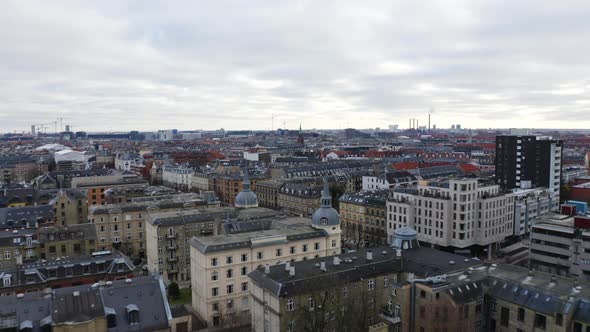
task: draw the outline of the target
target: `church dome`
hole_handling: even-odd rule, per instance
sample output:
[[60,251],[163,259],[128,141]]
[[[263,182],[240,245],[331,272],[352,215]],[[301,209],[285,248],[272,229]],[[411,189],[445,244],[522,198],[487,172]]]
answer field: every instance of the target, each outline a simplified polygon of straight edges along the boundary
[[331,197],[328,182],[326,178],[324,178],[324,188],[322,192],[321,207],[316,210],[313,215],[311,223],[313,228],[319,228],[337,226],[340,224],[339,215],[337,211],[333,208],[331,202]]
[[236,208],[249,208],[258,207],[258,202],[256,194],[249,189],[251,185],[249,179],[247,167],[244,171],[243,190],[235,197],[235,204],[234,204]]

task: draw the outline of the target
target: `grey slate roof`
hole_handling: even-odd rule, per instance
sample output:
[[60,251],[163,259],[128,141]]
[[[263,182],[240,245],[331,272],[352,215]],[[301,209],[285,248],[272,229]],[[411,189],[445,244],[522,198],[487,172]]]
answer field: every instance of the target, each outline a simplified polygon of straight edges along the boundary
[[53,206],[49,205],[43,205],[39,206],[14,207],[10,208],[0,208],[0,228],[27,227],[35,227],[35,223],[39,220],[44,221],[51,220],[54,216]]
[[[249,248],[253,246],[252,240],[268,237],[276,237],[285,236],[287,241],[294,241],[304,239],[325,237],[328,234],[323,230],[313,229],[310,225],[310,220],[306,218],[296,217],[289,217],[281,219],[275,217],[267,220],[247,221],[238,222],[240,226],[233,225],[227,227],[229,230],[242,229],[245,231],[237,231],[227,234],[212,236],[194,237],[190,239],[190,244],[202,253],[220,252],[242,248]],[[275,244],[271,241],[270,245]]]
[[[0,327],[17,328],[30,324],[33,332],[40,332],[42,324],[56,325],[66,323],[79,323],[110,314],[116,314],[116,327],[110,328],[108,332],[131,331],[145,331],[164,330],[169,328],[172,317],[166,296],[165,287],[162,280],[150,276],[134,278],[131,282],[122,281],[113,281],[111,286],[104,284],[95,287],[87,285],[56,289],[49,293],[40,292],[26,293],[20,299],[15,296],[6,296],[0,297]],[[139,311],[139,324],[130,324],[127,318],[126,307],[135,306]]]

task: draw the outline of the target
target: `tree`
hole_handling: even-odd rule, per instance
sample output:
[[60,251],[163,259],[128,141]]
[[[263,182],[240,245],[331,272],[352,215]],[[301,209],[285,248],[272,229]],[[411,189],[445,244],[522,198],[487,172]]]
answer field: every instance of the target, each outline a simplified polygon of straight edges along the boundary
[[180,297],[180,291],[179,287],[177,283],[173,281],[168,286],[168,294],[171,298],[176,299]]

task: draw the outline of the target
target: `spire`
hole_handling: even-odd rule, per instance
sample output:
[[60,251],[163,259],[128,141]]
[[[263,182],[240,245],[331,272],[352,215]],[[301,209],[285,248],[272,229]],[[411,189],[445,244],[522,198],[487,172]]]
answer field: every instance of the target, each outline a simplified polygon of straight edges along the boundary
[[243,191],[250,191],[251,189],[251,184],[249,178],[248,168],[246,167],[244,168],[243,185]]
[[300,134],[302,134],[302,126],[300,122],[299,133]]
[[321,202],[321,207],[327,207],[331,208],[332,206],[332,199],[329,188],[329,185],[327,177],[323,178],[324,185],[322,193]]

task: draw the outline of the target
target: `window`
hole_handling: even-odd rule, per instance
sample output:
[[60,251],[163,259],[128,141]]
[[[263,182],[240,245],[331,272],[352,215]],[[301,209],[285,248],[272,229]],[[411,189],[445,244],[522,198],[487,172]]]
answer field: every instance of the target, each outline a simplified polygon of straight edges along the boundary
[[219,304],[217,303],[213,303],[212,306],[212,311],[217,312],[215,311],[219,311]]
[[468,319],[469,317],[469,307],[468,305],[464,305],[463,309],[464,313],[464,319]]
[[556,325],[561,326],[563,325],[563,314],[559,313],[557,313],[556,316],[555,321]]
[[263,259],[263,252],[257,252],[257,259]]
[[242,254],[241,257],[241,261],[243,262],[247,262],[248,258],[248,255],[246,254]]
[[349,297],[348,296],[348,289],[349,288],[346,287],[342,288],[342,296],[345,298]]
[[309,245],[305,244],[302,246],[302,251],[305,252],[309,251],[308,250],[308,246]]
[[517,316],[518,321],[523,322],[524,322],[525,318],[525,309],[523,308],[518,308],[518,318]]
[[397,289],[394,287],[392,287],[392,293],[391,291],[392,295],[392,296],[396,296],[397,294]]
[[4,258],[5,260],[9,260],[11,256],[11,251],[8,251],[8,250],[4,252]]
[[247,267],[242,267],[241,270],[241,275],[243,276],[247,275]]
[[218,259],[216,258],[212,258],[211,261],[211,265],[213,266],[217,266],[218,264]]
[[282,249],[276,249],[276,256],[278,257],[282,256]]
[[543,329],[543,331],[546,327],[546,316],[539,314],[535,314],[535,318],[534,325],[536,328]]
[[295,308],[295,303],[294,299],[289,299],[288,301],[287,299],[286,305],[287,311],[293,311]]
[[320,249],[320,245],[319,242],[315,242],[317,243],[314,243],[314,250],[319,250]]
[[233,262],[233,258],[232,256],[228,256],[227,258],[226,256],[226,264],[232,264]]
[[233,286],[234,285],[227,285],[227,294],[232,294],[234,289]]
[[337,240],[332,240],[331,243],[331,247],[333,248],[337,247]]
[[508,327],[509,323],[509,309],[505,307],[503,307],[501,308],[501,312],[500,325],[501,325],[505,327]]
[[291,247],[290,248],[290,254],[295,254],[296,252],[296,250],[294,246],[293,246]]
[[214,287],[213,289],[212,287],[212,296],[217,296],[219,295],[219,291],[218,287]]
[[426,292],[423,290],[421,290],[420,293],[420,297],[422,298],[426,298]]
[[233,271],[232,269],[228,269],[226,273],[226,278],[232,278],[233,276]]
[[243,292],[248,291],[248,282],[242,282],[241,285],[241,289]]
[[389,279],[386,277],[383,278],[384,286],[384,287],[388,287],[389,283]]
[[368,290],[374,290],[375,288],[375,280],[369,280],[368,283]]
[[288,332],[292,332],[295,331],[295,321],[293,320],[291,321],[289,321],[287,326],[287,330]]
[[309,310],[313,310],[315,306],[315,302],[313,298],[311,297],[309,298],[308,299],[308,308]]

